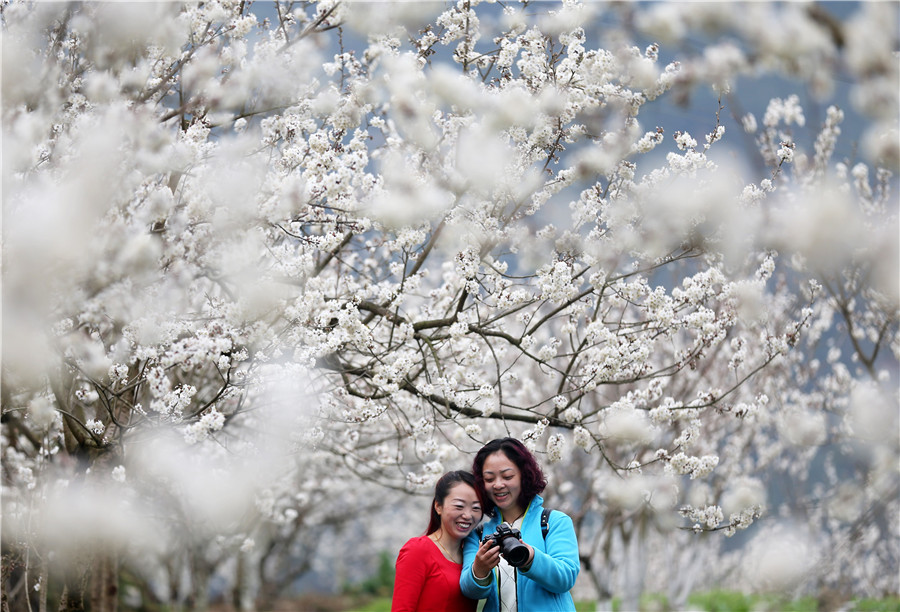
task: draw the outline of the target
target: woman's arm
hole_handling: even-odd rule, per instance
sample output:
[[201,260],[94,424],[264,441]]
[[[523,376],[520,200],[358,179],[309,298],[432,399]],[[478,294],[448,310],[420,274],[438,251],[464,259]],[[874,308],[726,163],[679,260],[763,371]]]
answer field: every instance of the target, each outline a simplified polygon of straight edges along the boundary
[[427,571],[427,565],[425,557],[421,548],[416,546],[416,540],[410,540],[400,550],[396,564],[394,587],[391,608],[391,612],[416,612],[419,599],[423,589]]
[[520,570],[522,575],[526,576],[548,591],[556,593],[568,592],[573,588],[580,569],[580,561],[578,551],[578,546],[573,523],[570,517],[561,511],[555,511],[551,513],[545,543],[546,553],[533,546],[533,559],[530,566],[527,570]]
[[[493,572],[491,568],[486,566],[485,576],[479,576],[479,578],[487,578],[487,581],[477,581],[475,576],[473,570],[480,547],[480,544],[474,532],[468,536],[464,542],[463,551],[463,565],[460,577],[460,587],[463,595],[471,599],[485,599],[491,591],[493,583]],[[493,559],[494,555],[490,553],[489,557]]]

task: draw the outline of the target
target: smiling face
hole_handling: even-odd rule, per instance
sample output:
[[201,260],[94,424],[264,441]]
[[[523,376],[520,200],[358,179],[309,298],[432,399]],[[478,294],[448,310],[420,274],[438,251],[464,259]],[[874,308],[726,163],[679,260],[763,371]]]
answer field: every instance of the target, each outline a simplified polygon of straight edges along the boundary
[[450,488],[442,503],[435,502],[435,508],[441,519],[441,527],[444,533],[457,540],[463,538],[468,535],[482,518],[481,504],[474,488],[465,483],[460,482]]
[[484,461],[482,469],[482,476],[485,489],[489,497],[500,510],[504,520],[513,521],[525,511],[519,504],[519,498],[522,489],[521,482],[521,474],[519,468],[501,450],[487,456]]

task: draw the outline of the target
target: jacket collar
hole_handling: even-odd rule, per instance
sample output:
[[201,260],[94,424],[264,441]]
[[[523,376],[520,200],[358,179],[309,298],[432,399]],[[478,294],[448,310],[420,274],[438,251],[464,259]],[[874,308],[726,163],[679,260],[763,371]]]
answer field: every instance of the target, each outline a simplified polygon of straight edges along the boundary
[[[530,517],[536,513],[540,514],[539,510],[537,510],[543,506],[543,498],[539,495],[536,494],[529,504],[524,516],[528,518],[529,522],[532,521]],[[494,515],[490,518],[489,523],[493,525],[498,525],[502,520],[500,509],[495,507],[494,510]]]

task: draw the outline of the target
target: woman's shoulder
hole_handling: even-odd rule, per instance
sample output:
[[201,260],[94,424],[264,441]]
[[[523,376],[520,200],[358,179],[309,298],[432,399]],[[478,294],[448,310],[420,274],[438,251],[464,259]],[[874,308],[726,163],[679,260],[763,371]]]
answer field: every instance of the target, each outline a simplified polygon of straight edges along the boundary
[[540,524],[543,532],[550,528],[556,526],[564,526],[569,525],[574,528],[574,523],[569,515],[561,510],[547,507],[543,505],[543,499],[539,496],[535,496],[531,503],[528,514],[532,515],[529,518],[530,524]]
[[547,517],[550,522],[559,521],[572,521],[571,517],[565,512],[561,510],[555,509],[544,508],[544,511],[547,512]]
[[499,509],[492,514],[486,515],[481,523],[479,523],[472,533],[478,539],[480,539],[494,531],[501,521]]
[[430,540],[430,538],[426,535],[412,537],[401,547],[401,551],[405,550],[408,551],[430,550],[434,545]]
[[495,525],[501,523],[501,515],[499,509],[495,509],[490,513],[485,515],[481,524],[484,525]]
[[542,507],[537,514],[539,514],[542,524],[546,524],[551,525],[559,523],[573,523],[572,518],[565,512],[561,510]]

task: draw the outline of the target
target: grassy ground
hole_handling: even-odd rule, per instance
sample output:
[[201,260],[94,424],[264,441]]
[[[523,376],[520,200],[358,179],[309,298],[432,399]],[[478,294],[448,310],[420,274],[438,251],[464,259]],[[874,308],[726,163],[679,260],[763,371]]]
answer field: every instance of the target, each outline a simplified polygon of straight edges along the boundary
[[[647,596],[643,598],[639,610],[625,610],[617,600],[613,601],[614,612],[678,612],[685,609],[695,612],[834,612],[840,609],[855,612],[900,612],[900,596],[881,599],[859,599],[850,602],[809,597],[796,600],[780,599],[772,596],[750,595],[726,591],[715,591],[703,593],[696,593],[689,597],[686,608],[679,609],[671,608],[663,596]],[[297,598],[283,601],[271,609],[262,612],[391,612],[391,598],[356,595],[328,595],[308,594]],[[596,603],[592,601],[576,601],[576,612],[594,612]],[[226,606],[212,606],[209,612],[236,612],[233,608]]]
[[[811,597],[790,601],[769,596],[751,595],[722,591],[706,593],[697,593],[688,598],[688,608],[693,611],[701,612],[831,612],[839,607],[856,612],[900,612],[900,597],[881,599],[862,599],[833,606]],[[649,596],[644,598],[639,611],[624,611],[614,599],[613,605],[615,612],[677,612],[670,607],[663,596]],[[343,608],[344,612],[390,612],[390,598],[378,598],[363,602],[356,602],[357,607]],[[596,603],[590,602],[576,602],[576,612],[594,612]]]

